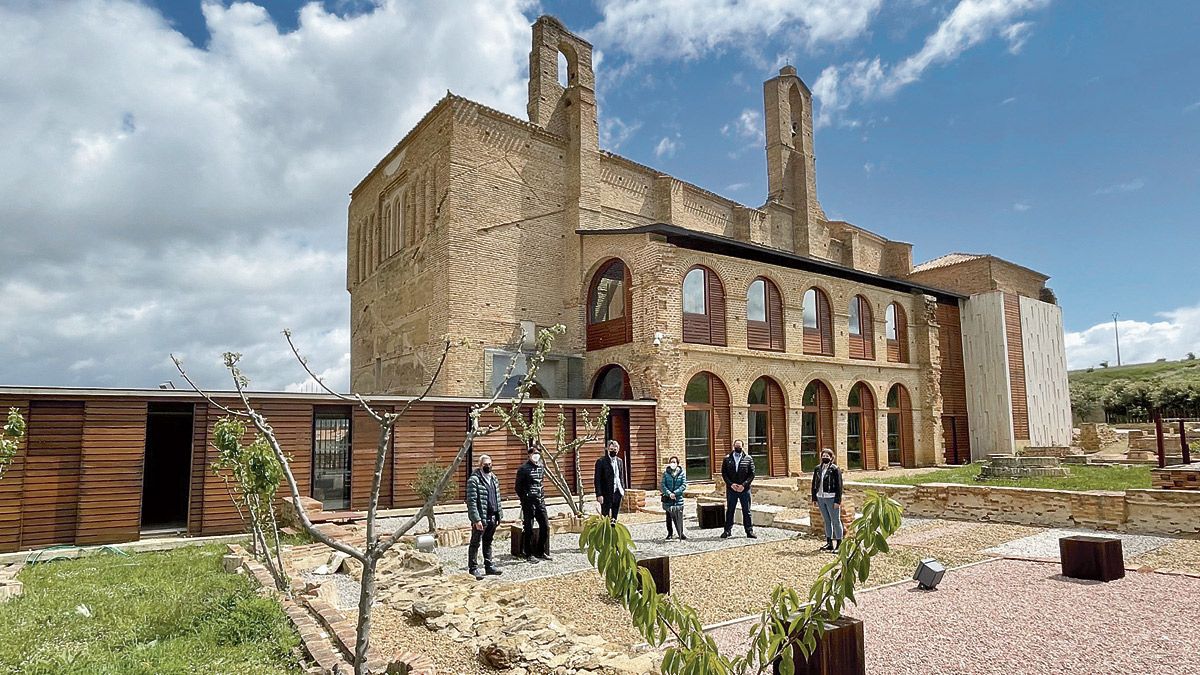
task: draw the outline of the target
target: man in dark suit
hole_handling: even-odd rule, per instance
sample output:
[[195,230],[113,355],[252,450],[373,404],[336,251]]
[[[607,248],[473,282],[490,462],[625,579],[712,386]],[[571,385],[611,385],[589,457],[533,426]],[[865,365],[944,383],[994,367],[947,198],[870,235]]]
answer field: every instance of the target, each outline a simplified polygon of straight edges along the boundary
[[599,458],[595,464],[594,477],[594,487],[597,501],[600,505],[601,514],[610,517],[613,521],[617,520],[625,488],[624,481],[624,461],[618,456],[620,448],[619,443],[615,440],[610,440],[607,445],[605,455]]
[[757,538],[754,533],[750,510],[751,501],[750,488],[755,476],[754,461],[744,450],[744,443],[739,439],[734,442],[732,452],[725,457],[722,466],[722,477],[726,486],[727,505],[725,526],[720,538],[729,538],[731,534],[735,507],[740,504],[743,516],[743,526],[748,538]]

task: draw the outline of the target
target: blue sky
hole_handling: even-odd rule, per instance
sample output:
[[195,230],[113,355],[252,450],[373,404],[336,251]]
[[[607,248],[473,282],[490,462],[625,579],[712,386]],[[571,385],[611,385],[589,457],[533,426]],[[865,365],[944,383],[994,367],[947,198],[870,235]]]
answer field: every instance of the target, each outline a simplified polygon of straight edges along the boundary
[[1111,313],[1120,312],[1125,361],[1177,358],[1200,349],[1200,291],[1194,259],[1200,243],[1200,2],[1066,2],[1051,0],[814,0],[808,3],[618,0],[603,3],[498,1],[428,2],[224,3],[81,0],[0,8],[0,115],[13,121],[0,134],[0,223],[16,264],[0,271],[0,287],[14,308],[0,323],[0,383],[152,385],[172,375],[164,354],[173,350],[201,360],[204,377],[218,377],[213,355],[230,346],[255,355],[266,387],[295,386],[275,336],[290,325],[334,381],[345,377],[348,313],[343,281],[346,192],[446,89],[523,116],[529,23],[540,13],[553,13],[596,45],[602,146],[754,207],[765,200],[765,165],[761,136],[762,82],[790,62],[816,94],[819,120],[816,136],[818,194],[828,215],[912,244],[917,262],[951,251],[992,253],[1049,274],[1063,310],[1073,368],[1112,359]]

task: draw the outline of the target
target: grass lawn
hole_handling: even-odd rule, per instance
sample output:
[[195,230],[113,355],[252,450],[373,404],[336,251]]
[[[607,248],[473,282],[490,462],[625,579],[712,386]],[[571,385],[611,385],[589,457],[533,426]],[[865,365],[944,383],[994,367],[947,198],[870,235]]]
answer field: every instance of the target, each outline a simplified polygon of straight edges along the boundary
[[857,481],[910,485],[930,483],[948,483],[1052,489],[1075,491],[1145,489],[1151,488],[1150,466],[1068,466],[1071,475],[1062,478],[1044,477],[1013,479],[991,479],[984,481],[976,481],[982,465],[977,463],[923,473],[884,479],[853,477]]
[[40,674],[78,673],[101,674],[219,673],[300,673],[295,654],[299,641],[277,601],[256,595],[246,577],[224,573],[219,565],[223,547],[209,546],[130,555],[105,554],[76,560],[61,560],[25,567],[18,578],[24,583],[24,596],[0,605],[0,672]]

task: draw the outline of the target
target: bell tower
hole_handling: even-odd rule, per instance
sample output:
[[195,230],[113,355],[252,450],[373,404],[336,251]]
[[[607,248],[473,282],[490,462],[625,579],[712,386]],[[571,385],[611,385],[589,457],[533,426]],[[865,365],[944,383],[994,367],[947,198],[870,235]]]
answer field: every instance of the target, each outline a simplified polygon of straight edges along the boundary
[[764,101],[768,188],[768,204],[774,202],[792,211],[793,239],[797,253],[808,254],[811,247],[809,243],[817,224],[825,218],[817,198],[813,146],[812,94],[806,84],[797,76],[795,68],[789,65],[781,68],[780,74],[764,83]]

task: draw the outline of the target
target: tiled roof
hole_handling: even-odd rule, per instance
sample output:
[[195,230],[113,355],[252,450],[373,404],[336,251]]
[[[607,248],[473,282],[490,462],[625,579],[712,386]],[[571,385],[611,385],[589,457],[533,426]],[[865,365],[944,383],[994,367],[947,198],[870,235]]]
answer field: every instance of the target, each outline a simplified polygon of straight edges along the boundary
[[957,264],[986,257],[986,255],[956,252],[947,254],[923,263],[914,266],[912,271],[915,273]]

